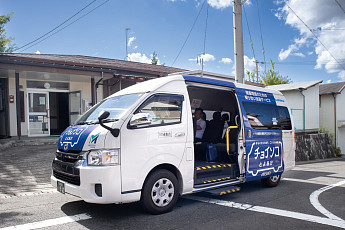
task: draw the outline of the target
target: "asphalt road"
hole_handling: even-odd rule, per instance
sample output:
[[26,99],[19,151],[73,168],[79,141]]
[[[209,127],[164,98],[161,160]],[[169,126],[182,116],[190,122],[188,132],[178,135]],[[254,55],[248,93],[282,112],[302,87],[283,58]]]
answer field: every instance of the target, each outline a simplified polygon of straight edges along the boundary
[[[292,171],[284,173],[284,178],[276,188],[266,188],[259,181],[243,184],[240,192],[222,196],[214,197],[203,193],[181,197],[173,211],[162,215],[151,215],[144,212],[138,203],[118,205],[106,205],[88,204],[76,197],[58,193],[49,185],[50,161],[54,156],[55,146],[33,146],[29,148],[13,148],[0,153],[4,159],[1,163],[0,168],[0,230],[6,229],[26,229],[44,227],[43,229],[231,229],[326,229],[345,228],[345,159],[297,165]],[[21,159],[25,159],[25,164],[19,163]],[[45,164],[36,163],[40,159]],[[19,154],[23,158],[18,158]]]

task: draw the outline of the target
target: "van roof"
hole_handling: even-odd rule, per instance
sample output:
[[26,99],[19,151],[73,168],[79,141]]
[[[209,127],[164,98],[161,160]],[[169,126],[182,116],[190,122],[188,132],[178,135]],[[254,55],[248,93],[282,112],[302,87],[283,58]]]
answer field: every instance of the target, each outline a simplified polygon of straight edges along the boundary
[[237,88],[248,89],[263,92],[275,94],[280,95],[282,95],[282,93],[276,90],[269,89],[246,84],[237,83],[228,81],[215,79],[213,78],[201,77],[197,76],[183,75],[183,78],[187,81],[201,83],[215,85],[229,87],[235,87]]
[[220,86],[237,88],[248,89],[257,91],[270,93],[278,95],[282,95],[282,93],[278,91],[266,88],[258,87],[250,85],[231,82],[230,81],[220,80],[212,78],[203,77],[186,75],[173,75],[171,76],[163,77],[150,80],[137,84],[131,86],[119,91],[112,95],[110,97],[128,94],[135,93],[142,93],[146,92],[153,91],[166,84],[173,81],[186,81],[200,83]]

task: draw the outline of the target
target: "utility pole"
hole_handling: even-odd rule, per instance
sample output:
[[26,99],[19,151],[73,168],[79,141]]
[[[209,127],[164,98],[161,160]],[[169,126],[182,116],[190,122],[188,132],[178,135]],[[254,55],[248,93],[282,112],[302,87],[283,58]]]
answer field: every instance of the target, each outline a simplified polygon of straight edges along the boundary
[[126,55],[125,60],[128,61],[128,32],[130,29],[131,28],[127,28],[125,29],[126,33]]
[[256,82],[258,83],[259,76],[258,75],[258,62],[259,61],[255,60],[256,68]]
[[234,57],[235,63],[235,82],[244,83],[244,69],[243,50],[243,41],[242,22],[241,5],[247,0],[245,0],[241,2],[241,0],[233,0],[233,7],[234,39],[234,51],[235,59]]

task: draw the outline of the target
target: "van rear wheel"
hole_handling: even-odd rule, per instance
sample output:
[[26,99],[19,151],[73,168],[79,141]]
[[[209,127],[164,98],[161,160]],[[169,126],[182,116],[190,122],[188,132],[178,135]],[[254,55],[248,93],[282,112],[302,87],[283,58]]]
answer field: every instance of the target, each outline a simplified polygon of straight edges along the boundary
[[265,178],[261,180],[264,185],[268,187],[275,187],[279,184],[281,177],[281,175],[275,175],[277,176],[273,176],[271,177]]
[[144,208],[149,212],[153,214],[160,214],[168,212],[173,208],[177,201],[178,197],[178,180],[174,174],[167,170],[162,169],[154,172],[148,177],[143,187],[141,198],[141,202]]

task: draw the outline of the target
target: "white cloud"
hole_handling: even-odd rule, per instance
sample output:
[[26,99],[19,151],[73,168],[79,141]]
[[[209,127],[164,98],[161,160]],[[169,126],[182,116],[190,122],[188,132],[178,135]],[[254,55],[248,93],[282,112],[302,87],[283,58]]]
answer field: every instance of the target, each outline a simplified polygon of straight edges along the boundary
[[[340,79],[345,80],[345,48],[344,44],[345,30],[333,30],[339,28],[345,28],[344,12],[340,8],[335,2],[330,3],[329,1],[310,1],[306,4],[305,0],[289,0],[286,2],[277,2],[283,6],[279,8],[276,14],[277,17],[285,21],[286,24],[299,31],[301,41],[305,40],[305,43],[299,43],[295,40],[286,50],[282,49],[279,55],[279,60],[284,60],[290,55],[298,53],[299,49],[305,46],[309,46],[313,48],[317,57],[315,69],[320,69],[324,68],[329,73],[333,73],[337,72]],[[319,42],[309,30],[296,16],[289,8],[288,4],[293,10],[314,33],[322,43]],[[324,44],[328,51],[321,45]],[[334,61],[334,57],[339,61]]]
[[[256,70],[256,66],[254,57],[252,58],[247,57],[249,56],[244,55],[244,69],[250,71],[251,73],[254,69],[254,71]],[[263,69],[259,64],[258,66],[258,70],[259,72],[263,71]]]
[[212,7],[216,8],[217,9],[224,9],[232,5],[232,1],[230,0],[208,0],[208,4]]
[[338,73],[338,77],[343,81],[345,81],[345,70],[343,70]]
[[305,57],[305,55],[304,54],[300,52],[297,52],[292,55],[300,57]]
[[331,83],[333,81],[330,79],[326,81],[328,82],[326,83]]
[[134,37],[130,37],[128,40],[128,47],[131,46],[131,45],[136,38],[137,37],[132,36]]
[[133,47],[133,49],[137,49],[139,47],[137,45]]
[[283,49],[282,48],[278,56],[279,60],[284,60],[290,56],[290,55],[301,56],[299,57],[304,57],[305,55],[299,52],[295,52],[297,51],[301,48],[300,47],[306,44],[307,44],[307,38],[305,37],[303,37],[299,39],[298,38],[294,39],[293,44],[289,45],[288,49],[285,50]]
[[209,54],[205,53],[207,54],[202,54],[200,55],[196,58],[191,58],[187,60],[190,61],[196,61],[202,59],[203,59],[203,62],[213,61],[216,60],[214,56],[210,54]]
[[232,59],[228,58],[222,58],[221,61],[218,61],[225,64],[231,64],[232,63]]
[[142,54],[138,52],[139,53],[134,53],[128,54],[128,57],[129,61],[138,62],[151,64],[151,59],[149,58],[144,54]]
[[40,54],[40,50],[39,52],[38,50],[34,53],[39,54]]
[[[218,9],[224,9],[228,7],[232,6],[233,2],[233,0],[207,0],[208,4],[212,7]],[[251,5],[252,4],[250,0],[248,0],[244,3],[247,5]]]

